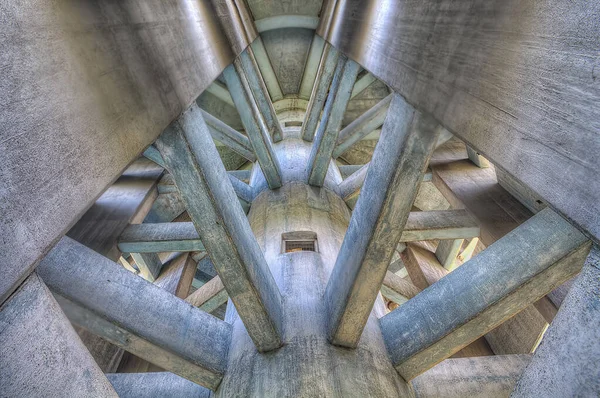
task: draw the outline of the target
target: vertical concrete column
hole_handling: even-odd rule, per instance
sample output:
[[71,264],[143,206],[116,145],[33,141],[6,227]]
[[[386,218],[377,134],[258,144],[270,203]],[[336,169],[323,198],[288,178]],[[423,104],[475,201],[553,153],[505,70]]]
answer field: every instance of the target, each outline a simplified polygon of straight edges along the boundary
[[82,342],[50,292],[37,274],[33,273],[0,308],[0,397],[57,397],[61,396],[86,397],[118,397],[111,385]]
[[[226,375],[216,393],[217,397],[412,397],[411,387],[397,375],[386,351],[376,314],[384,314],[383,302],[378,298],[357,350],[350,350],[331,345],[327,339],[327,313],[323,297],[326,285],[336,260],[350,217],[349,209],[341,198],[330,189],[307,186],[298,165],[305,164],[310,154],[310,143],[299,140],[286,139],[275,146],[295,148],[288,156],[280,156],[285,186],[275,191],[265,189],[254,200],[249,215],[250,224],[283,297],[284,309],[284,346],[267,354],[258,353],[233,307],[229,303],[226,318],[234,326]],[[283,253],[282,233],[309,231],[317,234],[317,252],[307,251]],[[326,186],[335,186],[337,181],[326,181]],[[307,146],[303,151],[298,145]]]

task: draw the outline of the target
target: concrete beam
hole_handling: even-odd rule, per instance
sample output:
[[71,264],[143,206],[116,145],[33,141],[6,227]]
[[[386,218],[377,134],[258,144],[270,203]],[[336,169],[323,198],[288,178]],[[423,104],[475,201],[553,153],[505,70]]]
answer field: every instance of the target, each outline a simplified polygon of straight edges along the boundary
[[262,116],[269,134],[274,143],[281,141],[283,137],[281,127],[267,88],[261,74],[254,54],[253,47],[249,46],[239,57],[236,61],[241,67],[235,66],[239,75],[244,71],[244,76],[251,90],[259,111]]
[[464,209],[457,210],[445,210],[433,211],[411,212],[408,219],[399,241],[403,242],[444,239],[457,239],[478,237],[480,233],[480,229],[478,221]]
[[42,261],[38,267],[38,272],[56,296],[71,321],[101,336],[116,345],[152,363],[206,387],[213,389],[217,387],[224,373],[231,332],[230,325],[194,308],[166,291],[132,274],[115,263],[70,239],[64,237]]
[[2,277],[0,281],[0,303],[33,271],[43,255],[63,236],[114,181],[157,137],[170,122],[189,106],[256,36],[256,32],[243,25],[249,21],[239,19],[239,11],[246,7],[227,8],[224,0],[213,1],[213,6],[192,7],[186,2],[174,2],[150,8],[146,0],[122,0],[117,7],[112,0],[101,0],[74,4],[39,3],[33,8],[22,2],[3,3],[2,19],[16,24],[0,24],[0,53],[10,61],[2,61],[0,118],[3,122],[0,146],[4,166],[1,171],[0,212],[3,216],[0,225],[0,251],[10,262],[2,262]]
[[228,66],[223,73],[225,79],[228,87],[232,94],[235,103],[243,124],[256,156],[270,188],[275,189],[281,187],[281,173],[279,163],[271,144],[271,139],[269,133],[266,129],[264,120],[256,104],[250,87],[244,76],[239,73],[242,68],[238,60],[234,65]]
[[494,356],[448,359],[444,361],[412,380],[412,385],[414,389],[416,398],[436,398],[440,397],[449,398],[480,397],[508,397],[531,360],[531,355],[503,355],[501,356]]
[[487,159],[486,159],[479,153],[474,149],[467,145],[466,148],[469,160],[475,164],[476,166],[481,168],[485,168],[489,167],[489,163]]
[[576,279],[559,310],[558,314],[548,329],[533,357],[511,396],[516,398],[533,396],[597,396],[600,392],[600,369],[597,362],[600,357],[600,248],[595,244],[586,260],[581,273]]
[[[578,2],[566,7],[562,0],[547,0],[534,7],[520,0],[475,1],[470,8],[452,0],[398,1],[376,0],[368,5],[374,10],[386,8],[375,17],[365,10],[364,0],[349,0],[341,7],[327,9],[335,13],[322,15],[318,33],[342,52],[358,62],[420,109],[431,114],[446,128],[541,196],[555,209],[600,241],[600,180],[597,175],[599,154],[600,87],[597,77],[597,51],[600,46],[600,39],[596,34],[600,29],[600,2]],[[474,20],[480,23],[465,25],[464,20]],[[531,37],[536,37],[536,45],[531,45]],[[569,40],[555,40],[566,36]]]
[[314,35],[311,44],[307,58],[299,91],[299,97],[303,99],[310,100],[313,88],[319,68],[320,60],[325,46],[325,42],[319,35]]
[[212,94],[219,99],[227,104],[232,105],[230,106],[235,106],[232,97],[229,92],[226,86],[222,84],[219,80],[215,80],[213,83],[206,88],[206,91]]
[[340,54],[337,50],[326,42],[322,51],[318,69],[315,77],[313,86],[301,131],[302,139],[306,141],[313,141],[313,140],[325,102],[327,98],[329,89],[332,82]]
[[154,282],[155,285],[160,287],[166,291],[179,298],[184,299],[188,296],[197,268],[197,264],[189,253],[183,253],[166,262],[161,273]]
[[261,37],[260,36],[251,44],[255,57],[257,63],[262,77],[270,95],[271,101],[275,102],[280,100],[284,97],[278,80],[273,68],[269,57]]
[[210,313],[228,301],[228,296],[227,292],[219,276],[216,276],[185,299],[186,301],[194,306],[199,308],[204,311]]
[[366,178],[370,162],[361,167],[352,174],[342,181],[338,186],[340,195],[344,200],[346,202],[352,202],[355,204],[358,199],[360,192]]
[[160,259],[156,253],[142,253],[130,252],[134,260],[136,265],[140,272],[139,275],[146,280],[153,283],[158,276],[162,269],[163,265]]
[[149,373],[117,373],[107,374],[106,376],[117,393],[119,398],[146,398],[150,397],[171,398],[210,398],[211,391],[175,374],[167,372],[151,372]]
[[254,153],[248,137],[235,130],[217,118],[208,113],[209,112],[202,111],[203,116],[210,130],[212,137],[251,162],[257,161]]
[[339,133],[335,148],[333,152],[333,157],[337,158],[368,134],[382,125],[386,117],[388,108],[393,96],[394,95],[390,94],[347,126]]
[[399,241],[417,191],[417,187],[423,177],[438,134],[437,124],[430,118],[414,110],[401,96],[395,95],[390,106],[390,113],[384,124],[381,138],[375,150],[364,185],[363,193],[359,198],[326,289],[325,296],[329,313],[329,338],[332,343],[348,347],[356,347],[380,288],[395,249]]
[[356,80],[360,65],[342,55],[338,60],[320,124],[315,135],[314,141],[309,159],[308,174],[308,183],[314,186],[322,186],[324,182],[327,171],[332,160],[332,156],[336,143],[346,108],[349,101],[352,88]]
[[124,252],[133,253],[183,252],[206,251],[192,222],[177,222],[175,223],[163,223],[151,224],[151,223],[131,225],[127,227],[119,239],[119,249]]
[[161,155],[159,151],[152,145],[151,145],[143,151],[143,156],[157,164],[159,166],[165,169],[165,165]]
[[555,287],[579,272],[590,246],[585,236],[554,212],[546,209],[464,264],[394,312],[383,317],[380,321],[384,337],[395,367],[405,380],[410,380],[461,349],[545,295]]
[[194,105],[163,133],[157,142],[157,146],[161,152],[179,188],[182,198],[187,205],[187,210],[214,265],[249,334],[260,351],[267,351],[279,347],[281,343],[281,329],[282,305],[280,293],[243,211],[239,205],[231,184],[225,183],[228,179],[227,174],[203,119],[200,109]]
[[443,267],[449,271],[455,270],[456,260],[458,255],[461,249],[465,239],[450,239],[448,240],[440,240],[436,249],[435,255],[440,262]]
[[254,198],[254,191],[252,187],[246,183],[242,181],[233,175],[229,173],[227,175],[236,195],[241,201],[246,202],[249,206]]
[[374,82],[378,79],[377,78],[369,72],[367,72],[357,80],[353,88],[351,95],[351,99],[355,97],[361,93],[367,88]]
[[405,279],[389,271],[387,271],[381,286],[381,292],[385,297],[399,305],[403,304],[411,298],[417,295],[421,290]]
[[82,342],[50,292],[36,273],[29,276],[12,296],[0,306],[0,387],[2,397],[82,396],[117,397],[116,393]]

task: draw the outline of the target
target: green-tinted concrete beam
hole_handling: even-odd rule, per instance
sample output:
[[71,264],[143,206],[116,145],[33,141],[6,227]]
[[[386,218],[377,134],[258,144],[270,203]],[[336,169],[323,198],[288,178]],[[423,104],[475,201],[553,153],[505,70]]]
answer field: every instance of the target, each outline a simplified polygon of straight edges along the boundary
[[243,68],[237,59],[234,65],[230,65],[224,70],[223,74],[236,106],[239,113],[247,135],[253,148],[256,157],[270,188],[275,189],[281,187],[281,173],[278,160],[272,146],[271,140],[262,116],[258,109],[248,83],[244,75],[238,72]]
[[439,132],[438,126],[434,119],[417,111],[396,94],[392,100],[389,115],[384,124],[380,141],[377,145],[365,181],[363,191],[358,200],[325,292],[329,315],[328,336],[333,344],[349,347],[356,347],[382,284],[395,249],[399,241],[417,192],[417,188],[423,177]]
[[238,205],[236,196],[201,113],[201,111],[194,103],[178,120],[170,125],[157,140],[157,146],[173,176],[188,212],[205,247],[241,319],[259,351],[268,351],[279,347],[282,343],[282,302],[281,295],[260,248],[254,236],[242,207]]
[[357,142],[383,124],[386,116],[389,105],[393,96],[394,95],[390,94],[373,107],[359,117],[342,130],[339,134],[335,148],[333,152],[333,157],[336,158],[340,156]]
[[231,326],[191,306],[165,290],[131,273],[118,264],[65,236],[41,262],[37,269],[44,281],[54,293],[62,308],[72,322],[100,336],[118,346],[165,369],[214,390],[219,384],[225,371],[227,360],[227,353],[231,337]]
[[322,51],[317,72],[314,81],[310,98],[301,131],[302,139],[306,141],[312,141],[314,137],[324,105],[326,101],[329,89],[333,79],[340,55],[339,51],[326,42]]
[[258,64],[251,45],[239,56],[238,60],[242,67],[241,69],[237,69],[239,74],[243,69],[246,80],[250,87],[257,105],[258,109],[262,116],[270,136],[274,142],[279,142],[283,139],[281,127],[266,85],[261,75]]
[[545,209],[487,248],[474,258],[441,279],[397,310],[381,318],[380,322],[387,347],[395,367],[405,380],[410,380],[484,335],[579,272],[590,248],[587,238],[551,209]]
[[360,69],[360,65],[342,55],[339,58],[329,92],[321,121],[317,130],[309,159],[308,176],[308,181],[310,185],[322,187],[327,171],[332,160],[332,156],[337,140],[343,118],[357,74]]
[[256,158],[249,140],[246,136],[235,130],[217,118],[207,112],[203,111],[203,116],[210,130],[212,137],[248,160],[254,162]]

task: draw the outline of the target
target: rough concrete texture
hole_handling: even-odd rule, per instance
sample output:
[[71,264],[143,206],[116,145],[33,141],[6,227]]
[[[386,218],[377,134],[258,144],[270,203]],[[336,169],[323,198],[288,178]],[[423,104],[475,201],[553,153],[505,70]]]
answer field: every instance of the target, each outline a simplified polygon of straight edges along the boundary
[[64,237],[42,261],[37,270],[59,300],[62,307],[72,321],[126,350],[163,368],[211,388],[215,388],[219,383],[225,370],[227,351],[231,330],[229,325],[193,307],[161,288],[124,269],[119,265],[68,238]]
[[[357,350],[349,350],[328,344],[326,334],[328,321],[323,296],[326,284],[336,259],[350,217],[349,210],[341,198],[328,189],[306,186],[303,168],[295,170],[294,165],[307,162],[282,156],[281,161],[283,179],[288,182],[279,190],[262,192],[254,201],[249,214],[250,223],[284,299],[284,346],[268,354],[258,354],[231,303],[228,307],[226,320],[234,325],[227,372],[215,396],[224,397],[412,397],[412,390],[398,375],[393,368],[385,348],[376,316],[384,313],[383,302],[378,298]],[[317,234],[318,252],[298,252],[282,254],[282,232],[312,231]],[[309,151],[290,151],[288,157],[298,156],[307,159]],[[292,175],[302,178],[291,183]],[[335,177],[328,173],[328,179]],[[334,183],[326,181],[326,186]]]
[[[449,131],[466,141],[489,160],[500,166],[543,198],[556,209],[600,240],[600,180],[597,176],[597,157],[600,150],[600,80],[598,76],[597,52],[600,45],[600,2],[550,0],[531,2],[516,0],[402,0],[391,2],[387,0],[349,0],[341,7],[328,7],[322,14],[317,33],[390,86],[417,108],[432,113]],[[385,10],[385,12],[369,12],[365,10]]]
[[594,246],[587,259],[582,272],[576,279],[544,337],[531,362],[518,382],[512,397],[530,397],[534,396],[553,397],[600,397],[600,247]]
[[461,398],[470,397],[503,398],[508,397],[513,389],[518,379],[531,359],[531,355],[505,355],[503,356],[494,356],[467,358],[447,359],[416,378],[411,382],[417,398]]
[[117,397],[112,387],[82,342],[48,289],[36,273],[28,277],[15,293],[0,308],[0,397],[5,398],[22,397],[26,398],[49,397]]
[[166,372],[151,372],[149,373],[114,373],[106,375],[112,385],[120,398],[210,398],[210,390],[196,384],[172,373]]
[[164,128],[210,84],[233,58],[254,39],[253,30],[240,26],[239,14],[233,19],[224,0],[205,1],[193,7],[183,1],[142,0],[78,2],[61,0],[49,2],[23,2],[5,1],[1,3],[0,46],[0,152],[2,159],[0,166],[0,214],[11,216],[0,217],[0,249],[4,256],[0,263],[3,275],[0,281],[0,303],[30,273],[39,259],[74,223],[104,190],[159,134]]

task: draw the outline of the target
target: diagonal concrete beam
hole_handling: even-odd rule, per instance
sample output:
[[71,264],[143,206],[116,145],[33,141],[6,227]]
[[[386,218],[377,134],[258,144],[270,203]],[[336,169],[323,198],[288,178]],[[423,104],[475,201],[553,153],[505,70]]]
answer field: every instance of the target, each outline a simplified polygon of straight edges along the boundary
[[397,304],[402,305],[411,298],[417,295],[421,290],[405,279],[389,271],[387,271],[381,286],[381,293],[386,297]]
[[[281,127],[271,100],[268,90],[262,77],[254,54],[253,47],[249,45],[236,61],[236,70],[241,74],[243,70],[245,79],[248,83],[257,105],[259,111],[262,116],[270,136],[275,143],[281,141],[283,137]],[[237,65],[237,61],[241,65],[241,69]]]
[[249,334],[259,351],[268,351],[281,346],[282,301],[280,293],[243,211],[228,180],[227,173],[221,161],[199,108],[194,104],[158,138],[157,145],[176,182],[182,198],[187,206],[187,210],[210,257]]
[[381,318],[380,322],[387,347],[395,367],[405,380],[410,380],[477,339],[540,298],[569,278],[579,272],[591,246],[584,235],[550,209],[545,209],[489,247],[476,257],[455,270],[395,311]]
[[280,85],[263,42],[261,36],[258,36],[256,40],[251,45],[258,66],[262,77],[270,95],[271,100],[274,102],[281,100],[284,96]]
[[325,44],[321,56],[312,91],[303,123],[301,131],[302,139],[306,141],[312,141],[318,126],[320,118],[335,71],[340,55],[337,49],[326,43]]
[[319,68],[319,63],[325,46],[325,42],[319,35],[314,35],[311,44],[307,58],[299,91],[299,97],[303,99],[310,100],[316,78]]
[[377,78],[369,72],[367,72],[359,78],[356,82],[353,88],[351,95],[351,99],[355,97],[361,93],[373,83],[377,80]]
[[210,313],[228,301],[228,296],[227,292],[219,276],[216,276],[193,293],[188,296],[185,300],[194,306],[199,308],[204,311]]
[[238,59],[233,64],[229,66],[223,71],[223,76],[231,93],[254,152],[269,186],[272,190],[281,187],[281,173],[279,163],[271,143],[269,133],[266,129],[265,122],[256,104],[250,87],[244,75],[240,73],[242,67]]
[[363,193],[359,198],[326,289],[325,296],[329,313],[329,338],[332,343],[348,347],[356,347],[381,286],[394,251],[398,243],[424,173],[438,135],[437,123],[431,118],[418,112],[399,95],[395,95],[390,106],[390,111],[384,124],[381,138],[375,150],[364,185]]
[[162,289],[133,274],[101,255],[65,236],[42,261],[38,267],[39,274],[54,293],[61,306],[72,322],[85,328],[133,354],[208,388],[215,389],[221,381],[226,365],[231,329],[230,325],[196,309]]
[[385,119],[393,94],[390,94],[343,129],[339,134],[335,148],[333,152],[333,157],[337,158],[364,137],[382,125]]
[[157,164],[157,165],[162,167],[165,168],[165,165],[161,155],[159,151],[152,145],[151,145],[143,152],[143,156]]
[[141,253],[131,252],[131,256],[132,256],[134,260],[136,265],[140,271],[139,275],[146,280],[153,283],[158,276],[163,266],[158,254],[149,252],[145,253]]
[[202,111],[203,116],[210,130],[212,137],[242,156],[246,159],[252,162],[256,161],[256,157],[254,154],[252,147],[248,138],[239,132],[235,130],[217,118],[208,113],[209,112]]
[[309,159],[308,176],[308,183],[314,186],[322,186],[328,169],[332,159],[332,155],[334,150],[346,108],[349,101],[352,88],[356,80],[360,65],[342,55],[339,58],[326,102],[321,121],[317,130]]

